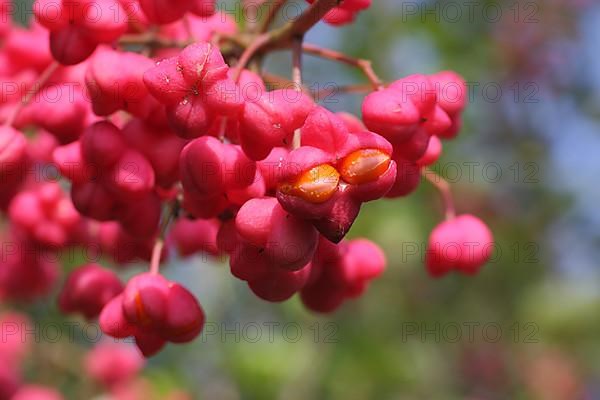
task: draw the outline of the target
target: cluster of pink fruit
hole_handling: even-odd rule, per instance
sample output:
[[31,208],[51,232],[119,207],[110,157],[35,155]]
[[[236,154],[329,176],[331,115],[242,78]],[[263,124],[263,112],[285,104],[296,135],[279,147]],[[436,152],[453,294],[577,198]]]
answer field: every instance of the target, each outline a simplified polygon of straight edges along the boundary
[[[335,114],[318,105],[301,84],[298,39],[320,19],[337,25],[352,21],[358,12],[370,7],[370,0],[314,0],[301,17],[274,31],[248,26],[240,33],[232,18],[216,10],[214,0],[191,0],[172,2],[157,0],[37,0],[34,6],[36,20],[29,29],[1,26],[0,75],[19,89],[0,100],[0,202],[11,223],[3,236],[0,296],[4,299],[31,299],[49,293],[58,274],[56,258],[42,256],[72,246],[95,247],[119,264],[142,259],[150,262],[150,272],[135,276],[124,285],[113,271],[92,263],[73,270],[67,278],[59,298],[60,310],[99,320],[103,332],[117,338],[133,337],[144,356],[155,354],[167,343],[191,342],[202,331],[205,315],[194,295],[182,286],[159,275],[159,264],[170,250],[186,256],[200,252],[228,255],[232,275],[246,282],[252,292],[266,301],[281,302],[298,293],[306,308],[318,312],[333,312],[346,300],[361,296],[371,281],[382,274],[387,262],[381,248],[366,239],[344,239],[365,202],[408,195],[416,189],[427,166],[436,162],[442,150],[440,141],[457,135],[466,103],[466,82],[454,72],[409,76],[386,86],[365,71],[374,89],[364,100],[361,119],[345,113]],[[471,215],[455,216],[452,205],[447,203],[447,220],[434,229],[429,240],[427,267],[432,276],[441,276],[453,270],[469,274],[477,272],[490,256],[494,239],[485,224]],[[288,87],[272,87],[253,61],[283,45],[294,49],[294,79]],[[61,181],[46,182],[35,172],[51,165],[60,171]],[[38,96],[50,90],[58,94],[53,99]],[[318,53],[325,58],[332,52],[324,49]]]
[[[139,374],[145,364],[145,359],[134,346],[123,343],[118,343],[106,340],[98,343],[80,358],[70,358],[70,368],[80,369],[85,373],[86,378],[98,385],[109,398],[119,400],[140,400],[153,398],[149,385]],[[36,337],[33,333],[33,325],[25,315],[14,312],[0,314],[0,325],[3,339],[0,343],[0,399],[21,400],[60,400],[64,398],[59,392],[52,388],[35,384],[26,383],[23,372],[23,365],[31,355]],[[162,397],[171,400],[189,400],[189,396],[182,392],[178,391]],[[79,361],[82,367],[76,366]],[[87,287],[93,289],[93,285]]]

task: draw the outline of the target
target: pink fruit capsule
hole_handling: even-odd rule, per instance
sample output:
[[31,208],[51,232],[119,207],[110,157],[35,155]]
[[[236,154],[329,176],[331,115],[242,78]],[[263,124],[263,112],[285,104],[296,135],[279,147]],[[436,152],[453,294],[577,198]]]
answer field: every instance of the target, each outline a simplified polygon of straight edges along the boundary
[[130,201],[141,198],[150,194],[154,187],[155,183],[155,176],[154,171],[150,163],[142,154],[135,150],[126,150],[121,158],[112,167],[107,173],[104,183],[108,189],[122,200],[126,201]]
[[127,233],[138,238],[150,239],[154,236],[158,229],[161,213],[161,203],[160,198],[152,192],[147,195],[142,197],[131,203],[127,202],[118,205],[115,215]]
[[[152,97],[148,96],[148,91],[143,81],[143,73],[154,66],[154,62],[150,59],[139,54],[130,52],[119,52],[106,47],[100,47],[91,58],[85,74],[85,82],[91,98],[94,112],[98,115],[109,115],[118,110],[124,110],[140,117],[147,117],[155,103],[151,102]],[[120,65],[120,68],[106,68],[107,65]]]
[[36,385],[25,385],[19,389],[11,399],[12,400],[63,400],[63,396],[59,392],[54,389],[47,387]]
[[494,243],[492,233],[482,220],[472,215],[465,214],[444,222],[435,227],[430,236],[426,256],[426,264],[428,272],[435,277],[440,277],[453,270],[471,275],[477,273],[482,266],[490,259]]
[[107,341],[97,344],[85,357],[84,362],[85,370],[90,377],[105,387],[110,389],[128,382],[134,379],[144,366],[145,361],[141,354],[135,347],[121,343],[113,343]]
[[246,102],[240,122],[240,139],[243,150],[252,160],[262,160],[266,158],[274,147],[286,147],[291,143],[294,131],[303,125],[308,115],[314,106],[314,102],[308,96],[292,89],[263,92],[259,99]]
[[251,199],[240,208],[235,219],[235,223],[236,229],[240,236],[247,241],[257,246],[264,247],[268,241],[273,225],[273,216],[276,210],[279,206],[277,199],[270,197],[263,198]]
[[77,141],[67,145],[56,147],[52,153],[52,158],[59,170],[62,176],[70,180],[74,185],[88,182],[93,174],[93,169],[84,159],[82,154],[81,143]]
[[167,299],[169,292],[169,283],[165,278],[160,275],[148,273],[143,273],[132,278],[127,284],[123,293],[123,307],[124,313],[128,321],[136,326],[143,328],[147,328],[160,329],[164,324],[167,314]]
[[156,354],[166,345],[167,341],[158,334],[153,332],[140,332],[135,333],[135,339],[136,345],[141,352],[145,357],[150,357]]
[[241,280],[248,281],[253,281],[261,279],[270,271],[269,259],[265,256],[263,247],[252,244],[238,237],[230,251],[230,266],[232,275]]
[[399,156],[394,155],[394,160],[397,166],[397,173],[395,182],[385,197],[394,198],[406,196],[416,190],[421,181],[420,169],[418,165]]
[[289,270],[294,271],[304,268],[309,263],[313,256],[317,247],[318,239],[318,234],[316,230],[310,222],[296,217],[287,212],[277,203],[272,216],[271,223],[271,228],[267,240],[265,250],[265,255],[268,259],[270,264],[276,266]]
[[200,252],[205,252],[212,255],[216,255],[220,252],[217,246],[217,236],[221,223],[216,219],[202,220],[204,219],[192,220],[183,218],[176,221],[170,229],[169,237],[169,241],[177,250],[180,255],[184,257],[190,256]]
[[310,146],[315,147],[332,154],[336,154],[347,140],[349,133],[348,129],[342,118],[341,118],[322,107],[316,107],[310,113],[306,119],[301,131],[301,144],[304,146]]
[[436,136],[432,136],[430,141],[427,147],[427,149],[424,155],[416,161],[417,165],[422,167],[431,165],[437,162],[437,161],[441,155],[442,151],[442,144],[440,139]]
[[175,135],[174,132],[166,127],[156,126],[150,122],[140,119],[132,119],[122,130],[123,136],[130,145],[140,151],[151,164],[155,173],[157,184],[165,188],[169,188],[180,179],[179,162],[180,155],[187,142],[183,139]]
[[123,286],[117,276],[111,271],[103,268],[96,264],[89,264],[78,268],[70,273],[63,287],[59,297],[59,307],[64,313],[81,312],[88,320],[97,317],[107,303],[122,292]]
[[4,125],[0,127],[0,164],[3,168],[1,169],[8,169],[12,165],[17,165],[25,160],[27,141],[22,133],[9,126]]
[[401,141],[407,139],[413,134],[421,120],[421,113],[414,103],[408,99],[406,95],[394,89],[387,89],[385,90],[377,91],[370,94],[365,98],[362,106],[363,120],[366,126],[370,130],[383,136],[393,142]]
[[176,283],[170,283],[169,290],[167,297],[166,317],[160,332],[161,336],[173,343],[185,343],[190,341],[197,337],[203,329],[205,318],[203,311],[195,297],[186,289],[182,286]]
[[136,330],[133,324],[128,321],[125,315],[123,307],[123,296],[122,294],[115,297],[106,304],[99,315],[99,324],[102,331],[106,334],[115,338],[125,338],[133,335]]
[[107,121],[102,121],[92,125],[85,130],[81,138],[81,154],[87,163],[100,167],[110,167],[117,163],[125,153],[127,146],[122,133],[115,125]]
[[326,280],[319,280],[318,283],[308,286],[301,290],[300,297],[305,307],[312,311],[320,313],[331,313],[338,309],[343,303],[346,297],[343,289],[335,286]]
[[381,249],[374,243],[365,239],[356,239],[347,242],[346,250],[341,263],[336,264],[341,268],[335,269],[335,275],[341,285],[348,287],[359,284],[363,282],[368,282],[380,276],[383,272],[387,263],[385,255]]
[[186,12],[189,11],[193,4],[193,0],[187,0],[179,1],[174,3],[167,0],[140,0],[140,6],[145,15],[150,22],[161,25],[162,24],[167,24],[175,21],[183,17]]
[[116,218],[118,209],[118,205],[113,196],[103,185],[97,182],[91,181],[80,184],[74,184],[71,190],[71,195],[74,207],[83,215],[93,218],[100,221],[108,221]]
[[299,270],[295,271],[290,271],[280,268],[271,268],[266,275],[257,280],[248,282],[249,287],[255,295],[266,301],[273,302],[281,302],[290,298],[301,289],[305,286],[310,276],[310,271],[311,267],[310,264]]

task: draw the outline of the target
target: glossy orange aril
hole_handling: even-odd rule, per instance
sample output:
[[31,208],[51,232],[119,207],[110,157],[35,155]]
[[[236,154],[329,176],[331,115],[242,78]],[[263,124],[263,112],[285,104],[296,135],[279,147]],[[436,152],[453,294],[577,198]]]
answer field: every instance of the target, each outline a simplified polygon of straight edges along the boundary
[[339,183],[340,175],[334,167],[328,164],[323,164],[314,167],[303,173],[292,183],[281,185],[280,190],[284,193],[296,196],[313,203],[322,203],[330,199],[336,193]]
[[351,184],[361,184],[371,182],[376,180],[388,170],[391,160],[389,155],[377,149],[361,149],[350,154],[343,159],[340,168],[341,175],[344,181]]

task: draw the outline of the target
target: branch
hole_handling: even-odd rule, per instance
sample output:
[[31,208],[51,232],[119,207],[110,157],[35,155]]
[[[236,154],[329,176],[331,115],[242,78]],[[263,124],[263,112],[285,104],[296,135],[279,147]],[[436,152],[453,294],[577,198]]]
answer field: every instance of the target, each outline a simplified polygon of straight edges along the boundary
[[248,64],[262,46],[263,46],[268,42],[270,38],[269,34],[261,34],[245,49],[240,58],[233,75],[233,81],[238,82],[240,77],[243,70]]
[[349,85],[339,86],[333,85],[330,87],[325,87],[322,89],[318,90],[313,93],[313,97],[319,100],[327,98],[334,95],[341,94],[363,93],[367,93],[373,90],[372,84],[356,84],[354,85]]
[[357,59],[340,52],[310,44],[304,44],[303,47],[304,52],[326,59],[346,64],[360,69],[370,82],[374,89],[379,90],[383,89],[384,85],[382,81],[374,71],[372,67],[371,61],[362,59]]
[[271,39],[266,47],[271,48],[283,47],[288,46],[293,37],[302,37],[328,13],[332,9],[339,5],[339,0],[316,0],[299,18],[288,23],[279,29],[275,30],[271,32]]
[[[303,36],[299,36],[294,38],[292,44],[292,78],[294,83],[295,89],[301,93],[303,84],[302,81],[302,52]],[[299,148],[301,144],[301,133],[299,128],[294,133],[292,144],[292,148],[295,149]]]
[[238,81],[241,72],[254,56],[258,53],[263,53],[278,48],[285,48],[290,46],[295,38],[302,38],[304,34],[320,21],[328,11],[338,5],[339,0],[316,0],[300,17],[295,20],[290,22],[278,29],[261,34],[248,46],[242,55],[234,73],[234,80]]
[[297,91],[301,91],[302,85],[302,49],[303,37],[294,38],[292,45],[292,79]]
[[140,34],[133,34],[123,35],[119,40],[119,45],[140,45],[154,47],[168,47],[183,48],[193,43],[195,41],[191,38],[185,41],[181,41],[168,38],[162,37],[151,32]]
[[274,20],[276,16],[279,11],[285,4],[288,0],[274,0],[271,2],[266,2],[263,6],[263,8],[266,8],[267,15],[262,23],[259,31],[262,33],[266,32]]

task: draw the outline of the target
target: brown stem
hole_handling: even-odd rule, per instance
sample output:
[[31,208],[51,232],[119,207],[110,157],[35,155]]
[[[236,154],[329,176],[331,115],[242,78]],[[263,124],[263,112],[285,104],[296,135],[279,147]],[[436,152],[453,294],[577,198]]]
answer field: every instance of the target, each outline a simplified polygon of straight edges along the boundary
[[140,45],[154,47],[170,47],[183,48],[193,43],[193,39],[189,39],[184,41],[175,40],[168,38],[162,37],[151,32],[140,34],[133,34],[123,35],[119,40],[119,45]]
[[[303,84],[302,75],[302,53],[303,36],[298,36],[293,39],[292,44],[292,78],[296,91],[301,92]],[[301,143],[301,133],[299,128],[294,133],[292,144],[292,149],[296,149],[300,147]]]
[[4,122],[8,126],[12,126],[20,111],[30,103],[34,97],[48,81],[56,71],[60,65],[58,62],[54,61],[49,65],[46,68],[40,75],[37,80],[29,91],[24,95],[19,103],[15,107],[9,118]]
[[233,78],[236,83],[239,79],[243,70],[248,64],[261,47],[265,45],[270,39],[270,34],[261,34],[245,49],[241,56],[234,72]]
[[266,9],[267,14],[265,18],[262,22],[260,29],[261,34],[262,33],[266,32],[275,19],[278,12],[285,4],[288,0],[275,0],[266,2],[262,7]]
[[445,212],[445,216],[446,220],[449,220],[455,218],[456,214],[453,198],[450,185],[446,180],[439,175],[433,171],[427,168],[422,168],[421,175],[433,185],[438,191],[441,197],[444,204]]
[[367,60],[354,58],[337,51],[320,47],[315,45],[304,43],[303,48],[304,52],[326,59],[346,64],[360,69],[369,81],[374,89],[379,90],[383,89],[384,85],[382,81],[375,72],[372,67],[371,61]]
[[328,12],[339,4],[339,0],[316,0],[308,9],[295,20],[291,21],[280,28],[270,32],[270,40],[263,46],[267,49],[287,47],[294,37],[301,37],[322,19]]
[[294,39],[292,43],[292,80],[294,84],[297,91],[301,91],[302,85],[302,49],[303,37],[301,36]]
[[286,77],[268,72],[264,70],[261,75],[264,81],[268,84],[273,86],[277,88],[282,88],[291,87],[295,84],[293,81]]
[[324,17],[327,12],[338,5],[339,0],[316,0],[307,10],[296,19],[275,30],[260,34],[246,49],[246,60],[243,55],[241,60],[246,62],[242,65],[246,65],[255,53],[264,53],[273,49],[289,47],[293,39],[301,37]]
[[313,97],[318,100],[325,99],[330,96],[338,94],[363,93],[367,93],[373,90],[373,86],[370,84],[355,84],[357,85],[352,85],[336,86],[326,87],[317,91],[313,92]]

